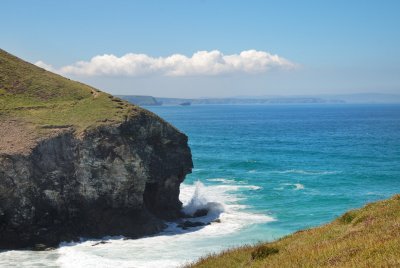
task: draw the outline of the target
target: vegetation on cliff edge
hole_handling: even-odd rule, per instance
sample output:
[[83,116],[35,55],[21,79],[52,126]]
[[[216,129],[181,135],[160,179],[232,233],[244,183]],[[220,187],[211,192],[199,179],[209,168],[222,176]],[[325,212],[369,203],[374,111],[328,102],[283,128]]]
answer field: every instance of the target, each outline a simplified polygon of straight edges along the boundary
[[135,113],[139,108],[87,85],[71,80],[50,72],[22,60],[0,49],[0,121],[9,119],[16,120],[35,126],[38,130],[42,129],[72,126],[77,130],[83,130],[89,127],[112,122],[120,122]]
[[252,246],[246,246],[226,251],[220,254],[207,256],[188,266],[192,268],[197,267],[201,268],[214,267],[400,267],[400,195],[396,195],[390,199],[369,204],[360,209],[349,211],[334,221],[321,227],[297,232],[270,243],[262,243]]

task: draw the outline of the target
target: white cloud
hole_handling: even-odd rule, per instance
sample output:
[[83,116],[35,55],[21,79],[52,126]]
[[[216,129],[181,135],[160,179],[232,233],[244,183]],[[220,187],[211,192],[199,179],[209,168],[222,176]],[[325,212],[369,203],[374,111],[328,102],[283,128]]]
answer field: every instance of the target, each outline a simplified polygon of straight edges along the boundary
[[51,65],[44,63],[46,62],[40,61],[38,61],[34,64],[37,66],[52,72],[56,71]]
[[34,63],[40,67],[64,75],[89,76],[138,76],[152,74],[157,74],[167,76],[213,76],[222,74],[239,73],[253,74],[266,72],[272,69],[292,69],[297,65],[284,58],[262,51],[251,50],[243,51],[239,54],[225,55],[216,49],[212,51],[199,51],[195,53],[190,57],[180,54],[176,54],[166,57],[151,57],[145,54],[139,54],[129,53],[121,57],[110,54],[99,55],[94,57],[89,61],[81,61],[57,69],[52,66],[41,61]]

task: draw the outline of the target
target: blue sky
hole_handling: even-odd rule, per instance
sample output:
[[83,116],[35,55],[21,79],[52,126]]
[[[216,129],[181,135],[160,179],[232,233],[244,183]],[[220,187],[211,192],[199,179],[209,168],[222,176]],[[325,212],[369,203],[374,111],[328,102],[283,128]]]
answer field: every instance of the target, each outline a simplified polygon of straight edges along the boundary
[[[52,70],[115,94],[146,94],[158,96],[185,97],[256,95],[288,95],[356,93],[363,92],[400,93],[400,1],[221,1],[62,1],[33,1],[3,0],[1,5],[2,13],[0,17],[0,43],[2,48],[32,63],[42,62]],[[187,57],[170,65],[170,56],[177,54]],[[92,62],[91,58],[105,54],[114,56]],[[234,57],[243,51],[256,51],[261,53],[247,53],[249,57]],[[209,65],[198,66],[205,56]],[[146,54],[146,60],[138,58],[137,54]],[[191,58],[197,51],[207,51],[195,57]],[[79,61],[87,62],[84,66],[76,67]],[[279,59],[271,60],[270,55],[277,55]],[[223,60],[223,67],[216,67]],[[130,52],[130,57],[122,57]],[[120,64],[129,61],[125,66]],[[209,53],[215,50],[219,53]]]

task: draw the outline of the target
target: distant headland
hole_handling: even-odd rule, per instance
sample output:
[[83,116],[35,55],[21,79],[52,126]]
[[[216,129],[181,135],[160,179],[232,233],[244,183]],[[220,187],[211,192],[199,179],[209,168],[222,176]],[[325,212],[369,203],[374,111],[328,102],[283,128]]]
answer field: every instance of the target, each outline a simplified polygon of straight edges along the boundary
[[240,104],[244,105],[275,104],[353,104],[391,104],[400,103],[400,95],[396,94],[366,93],[361,93],[359,94],[325,95],[311,96],[304,95],[300,96],[250,96],[221,98],[174,98],[158,97],[139,95],[118,95],[120,98],[140,106],[168,106],[172,105],[175,106],[182,105],[180,106],[197,105],[231,105]]

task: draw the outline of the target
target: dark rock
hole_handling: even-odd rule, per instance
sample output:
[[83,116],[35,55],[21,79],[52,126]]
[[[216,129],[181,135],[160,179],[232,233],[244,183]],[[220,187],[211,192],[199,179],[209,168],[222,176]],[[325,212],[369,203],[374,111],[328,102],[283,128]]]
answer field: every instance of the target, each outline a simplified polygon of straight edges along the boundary
[[32,248],[32,250],[37,251],[48,251],[56,249],[53,247],[48,247],[47,245],[43,244],[35,244]]
[[193,214],[186,214],[182,212],[181,213],[181,218],[194,218],[206,216],[208,214],[209,210],[205,208],[201,209],[196,210]]
[[196,211],[193,215],[193,217],[202,217],[207,215],[208,213],[208,209],[204,208],[202,209],[200,209],[196,210]]
[[121,235],[132,238],[157,233],[165,227],[163,220],[179,218],[182,204],[179,200],[179,187],[186,174],[191,172],[192,164],[191,155],[186,136],[158,117],[146,111],[141,111],[134,117],[128,118],[125,122],[111,123],[87,130],[78,137],[71,128],[60,129],[57,135],[40,140],[33,149],[25,154],[11,154],[0,152],[0,248],[7,249],[30,247],[39,244],[35,249],[44,249],[50,246],[57,246],[59,242],[75,240],[82,236],[95,238]]
[[177,225],[179,227],[183,229],[186,229],[196,227],[208,225],[209,224],[206,224],[202,222],[195,222],[189,221],[185,221]]
[[95,246],[103,244],[106,244],[110,242],[105,241],[102,241],[98,242],[90,246]]
[[218,217],[218,219],[213,220],[211,223],[221,223],[221,221]]

